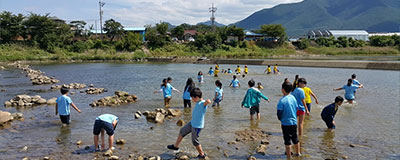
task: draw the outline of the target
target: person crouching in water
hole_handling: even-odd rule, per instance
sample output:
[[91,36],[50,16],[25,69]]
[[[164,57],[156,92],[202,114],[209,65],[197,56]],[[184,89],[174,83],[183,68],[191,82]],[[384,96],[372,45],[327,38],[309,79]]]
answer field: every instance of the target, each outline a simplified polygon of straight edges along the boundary
[[95,121],[93,130],[94,138],[94,144],[96,148],[96,151],[100,151],[100,149],[98,143],[99,138],[99,134],[101,134],[101,142],[102,142],[101,146],[101,150],[105,150],[104,133],[105,132],[108,134],[109,138],[108,137],[109,145],[109,149],[112,150],[114,149],[113,144],[114,136],[114,132],[118,123],[119,120],[117,116],[110,114],[103,114],[99,116],[98,116]]
[[329,130],[330,129],[335,129],[335,123],[334,118],[338,110],[338,107],[342,104],[344,100],[343,97],[339,96],[338,95],[335,99],[335,102],[327,106],[322,110],[321,115],[322,120],[325,122]]

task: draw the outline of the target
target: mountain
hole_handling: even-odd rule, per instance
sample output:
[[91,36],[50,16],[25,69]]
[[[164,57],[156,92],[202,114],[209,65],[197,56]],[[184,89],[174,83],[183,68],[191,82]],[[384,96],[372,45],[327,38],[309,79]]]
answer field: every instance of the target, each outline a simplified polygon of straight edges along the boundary
[[305,0],[298,3],[282,4],[271,8],[263,9],[254,13],[248,17],[234,24],[245,29],[258,29],[263,24],[282,24],[286,29],[289,36],[298,36],[306,34],[308,30],[319,29],[355,29],[366,30],[369,32],[400,32],[400,0]]
[[[195,25],[203,24],[206,25],[211,26],[211,21],[210,20],[205,22],[200,22]],[[217,27],[221,27],[226,26],[226,25],[219,23],[215,21],[216,22],[214,22]]]

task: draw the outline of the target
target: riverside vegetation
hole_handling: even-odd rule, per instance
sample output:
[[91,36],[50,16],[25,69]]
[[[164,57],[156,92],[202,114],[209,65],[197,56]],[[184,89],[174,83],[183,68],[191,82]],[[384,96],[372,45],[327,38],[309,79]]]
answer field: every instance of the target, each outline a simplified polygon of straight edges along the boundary
[[[149,57],[196,56],[204,56],[214,58],[280,58],[301,53],[301,56],[318,55],[359,55],[363,56],[400,55],[400,36],[393,36],[389,37],[379,36],[371,37],[369,42],[350,39],[345,37],[333,38],[322,38],[315,40],[304,39],[297,43],[286,42],[287,36],[285,30],[282,25],[276,24],[264,25],[258,30],[253,31],[262,34],[273,40],[261,41],[244,41],[244,30],[235,26],[217,27],[213,33],[211,26],[182,24],[174,28],[169,28],[168,23],[160,23],[153,26],[147,24],[145,36],[147,42],[143,42],[143,35],[124,31],[122,24],[112,19],[105,21],[104,28],[106,34],[99,37],[85,30],[86,22],[82,21],[72,21],[68,24],[49,15],[32,14],[25,16],[21,14],[16,15],[5,11],[0,14],[0,32],[2,36],[0,40],[0,61],[35,60],[41,61],[50,60],[132,60]],[[183,35],[185,30],[196,30],[195,42],[183,42]],[[235,37],[233,41],[229,37]],[[93,25],[88,27],[92,29]]]

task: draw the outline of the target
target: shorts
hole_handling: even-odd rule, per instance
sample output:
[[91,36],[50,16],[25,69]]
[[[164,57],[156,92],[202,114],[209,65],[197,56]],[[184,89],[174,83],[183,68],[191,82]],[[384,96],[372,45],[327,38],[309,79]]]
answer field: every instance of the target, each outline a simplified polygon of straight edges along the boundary
[[184,104],[184,108],[188,107],[191,108],[191,100],[188,100],[184,99],[183,102]]
[[66,125],[70,124],[70,115],[60,115],[60,117],[62,124],[68,124]]
[[113,135],[114,133],[115,128],[114,128],[112,124],[101,120],[96,120],[94,124],[93,133],[95,135],[99,135],[101,131],[101,129],[104,129],[109,136]]
[[255,106],[250,107],[250,115],[254,115],[256,112],[258,115],[259,111],[259,105]]
[[309,112],[311,112],[311,103],[306,103],[306,106]]
[[297,116],[304,115],[305,115],[305,111],[300,110],[299,109],[296,113]]
[[191,123],[186,124],[184,127],[183,126],[180,130],[179,134],[183,137],[185,137],[187,134],[192,133],[191,137],[192,139],[192,144],[195,146],[199,146],[200,144],[199,140],[198,137],[199,139],[199,134],[201,130],[201,128],[193,128],[191,125]]
[[291,141],[293,144],[297,144],[299,141],[297,135],[297,125],[286,126],[282,125],[281,126],[284,140],[284,144],[287,145],[291,145]]
[[221,101],[223,101],[219,98],[218,98],[216,99],[215,99],[212,105],[212,107],[217,106],[219,106]]
[[323,119],[326,124],[329,130],[330,129],[335,129],[335,125],[333,123],[333,119]]

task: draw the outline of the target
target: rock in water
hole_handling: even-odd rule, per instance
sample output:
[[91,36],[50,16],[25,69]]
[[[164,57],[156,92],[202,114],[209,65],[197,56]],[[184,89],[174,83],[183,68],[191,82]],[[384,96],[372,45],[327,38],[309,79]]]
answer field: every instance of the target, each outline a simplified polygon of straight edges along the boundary
[[56,102],[57,98],[52,98],[48,100],[47,103],[49,105],[54,105],[58,102]]
[[25,157],[21,160],[29,160],[29,158],[27,157]]
[[255,160],[257,159],[253,156],[251,156],[247,159],[250,160]]
[[103,153],[103,156],[108,156],[108,157],[112,156],[113,153],[111,149],[107,150],[107,151]]
[[156,113],[155,122],[158,123],[163,123],[165,116],[166,115],[161,114],[163,113],[158,112]]
[[261,140],[261,144],[263,144],[268,145],[269,143],[269,141],[267,140]]
[[117,156],[111,156],[107,159],[110,160],[119,160],[119,157]]
[[115,95],[118,95],[116,96],[121,97],[127,96],[130,94],[128,92],[120,91],[115,91]]
[[46,99],[42,98],[41,98],[35,103],[40,104],[46,104],[47,103]]
[[50,157],[45,157],[41,160],[50,160]]
[[256,151],[258,154],[265,155],[266,154],[267,146],[267,145],[260,144],[256,149]]
[[181,115],[182,113],[182,111],[173,109],[168,109],[168,115],[170,115],[174,117],[177,117]]
[[0,111],[0,125],[4,123],[6,123],[12,120],[13,120],[11,114],[12,113]]
[[177,126],[181,127],[182,126],[186,123],[182,120],[178,120],[177,122]]
[[23,151],[27,151],[29,149],[27,148],[29,147],[25,146],[20,150]]
[[141,155],[140,154],[137,158],[137,160],[144,160],[144,157]]
[[13,104],[9,101],[5,101],[5,102],[4,106],[7,107],[13,106],[11,105]]
[[126,143],[125,139],[117,139],[116,142],[116,144],[122,145]]
[[179,160],[189,160],[190,159],[187,155],[183,155],[179,157]]
[[82,143],[81,139],[80,141],[79,139],[76,143],[76,145],[81,145]]

